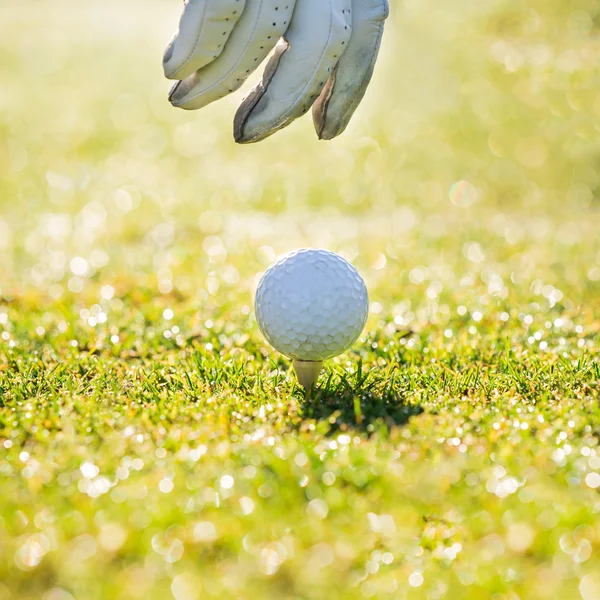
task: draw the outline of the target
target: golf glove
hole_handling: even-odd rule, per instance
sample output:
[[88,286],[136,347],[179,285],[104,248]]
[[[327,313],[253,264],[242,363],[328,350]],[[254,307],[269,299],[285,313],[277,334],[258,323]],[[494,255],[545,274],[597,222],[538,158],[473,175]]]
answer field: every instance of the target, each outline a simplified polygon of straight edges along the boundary
[[379,50],[388,8],[387,0],[186,0],[178,32],[165,52],[163,63],[166,78],[178,80],[168,97],[174,106],[191,110],[201,108],[235,91],[274,49],[261,80],[242,101],[234,119],[234,138],[239,143],[258,142],[285,127],[312,108],[315,128],[320,139],[332,139],[344,131],[364,95],[371,78]]

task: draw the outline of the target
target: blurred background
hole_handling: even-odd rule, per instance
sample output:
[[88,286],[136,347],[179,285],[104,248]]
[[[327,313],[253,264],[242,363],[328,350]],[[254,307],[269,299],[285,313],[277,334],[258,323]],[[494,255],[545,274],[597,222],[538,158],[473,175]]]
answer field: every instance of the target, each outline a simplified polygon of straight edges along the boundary
[[[381,383],[395,361],[405,370],[398,395],[424,407],[423,419],[393,430],[390,443],[365,444],[363,473],[380,464],[383,478],[364,502],[339,479],[342,498],[354,503],[354,513],[340,510],[341,520],[324,521],[323,540],[337,540],[342,529],[354,533],[347,544],[368,567],[379,539],[356,529],[388,530],[389,521],[371,514],[371,502],[396,515],[398,564],[380,579],[392,598],[577,598],[600,598],[596,491],[600,479],[595,471],[582,491],[587,456],[597,471],[591,365],[600,337],[600,3],[596,0],[391,0],[391,16],[372,86],[346,134],[330,143],[318,142],[308,117],[260,144],[241,147],[232,142],[232,117],[244,91],[194,114],[170,107],[161,54],[177,26],[182,5],[178,0],[0,0],[0,407],[8,394],[0,425],[18,437],[5,440],[0,528],[0,598],[70,600],[70,593],[46,589],[55,583],[83,598],[195,598],[201,592],[217,597],[283,597],[293,579],[295,597],[382,597],[381,587],[344,588],[316,573],[328,554],[298,550],[296,566],[280,570],[282,587],[268,588],[270,564],[239,555],[240,529],[259,531],[268,517],[284,533],[305,514],[282,492],[297,487],[293,472],[281,480],[281,493],[258,500],[254,521],[225,510],[211,512],[229,547],[226,561],[200,560],[178,540],[156,536],[178,519],[188,527],[187,492],[223,477],[223,465],[256,454],[241,436],[231,455],[210,452],[193,474],[177,466],[176,448],[196,447],[203,434],[224,449],[230,441],[227,427],[269,427],[263,406],[285,412],[277,443],[297,444],[294,411],[281,408],[279,393],[289,394],[288,363],[266,346],[253,321],[252,294],[258,275],[281,253],[302,246],[325,246],[353,260],[369,284],[372,311],[367,332],[351,354],[330,363],[337,373],[352,374],[360,357]],[[186,370],[193,355],[219,370],[244,372],[250,383],[195,402],[166,387],[161,402],[147,404],[146,380],[162,385]],[[116,463],[132,467],[131,498],[100,488]],[[155,491],[171,466],[191,487]],[[39,564],[49,547],[36,530],[56,532],[56,548]],[[108,518],[117,525],[96,540],[92,535]],[[310,422],[304,435],[308,446],[321,435]],[[147,423],[149,434],[142,445],[132,433]],[[517,494],[517,477],[535,482]],[[35,419],[56,408],[49,426]],[[200,528],[197,540],[213,540],[211,530]],[[172,582],[170,577],[186,568],[192,576]],[[65,403],[46,401],[44,386]],[[512,384],[511,356],[521,379]],[[169,427],[169,457],[161,445]],[[548,418],[534,421],[540,403]]]
[[[179,22],[181,3],[165,0],[119,2],[29,1],[3,0],[0,13],[0,292],[8,297],[32,292],[51,301],[95,290],[93,282],[196,296],[215,306],[242,289],[248,298],[256,276],[277,254],[301,245],[326,246],[342,252],[362,267],[385,310],[404,287],[436,282],[429,294],[459,282],[461,265],[476,273],[486,269],[492,296],[506,294],[506,280],[544,288],[565,277],[581,293],[599,288],[598,200],[600,140],[599,6],[596,0],[468,1],[411,0],[394,3],[373,85],[347,133],[330,144],[316,141],[309,116],[262,144],[239,148],[232,142],[232,118],[243,91],[196,114],[177,110],[166,101],[169,85],[161,76],[161,53]],[[576,265],[563,262],[577,254]]]

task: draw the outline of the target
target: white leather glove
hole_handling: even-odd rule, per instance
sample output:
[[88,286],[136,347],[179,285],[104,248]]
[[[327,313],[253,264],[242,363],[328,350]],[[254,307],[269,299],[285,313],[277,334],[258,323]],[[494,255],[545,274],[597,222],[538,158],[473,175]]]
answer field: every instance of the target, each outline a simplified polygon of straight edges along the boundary
[[388,10],[387,0],[186,0],[178,32],[165,53],[163,62],[166,78],[179,80],[172,89],[169,98],[174,106],[186,109],[199,109],[238,89],[275,47],[275,51],[269,61],[261,80],[246,97],[237,111],[234,122],[234,137],[237,142],[246,143],[260,141],[286,126],[313,107],[313,119],[319,139],[332,139],[343,132],[363,97],[371,78],[378,53]]

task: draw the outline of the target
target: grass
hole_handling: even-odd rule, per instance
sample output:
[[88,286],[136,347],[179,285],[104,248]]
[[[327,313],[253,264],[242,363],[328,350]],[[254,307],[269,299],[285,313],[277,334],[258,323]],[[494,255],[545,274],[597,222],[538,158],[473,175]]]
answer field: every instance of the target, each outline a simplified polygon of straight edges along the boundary
[[[237,148],[230,139],[230,123],[239,95],[196,115],[170,109],[160,71],[160,51],[179,17],[171,1],[86,3],[9,1],[2,7],[0,65],[0,600],[263,598],[448,598],[501,600],[600,597],[600,347],[600,271],[598,7],[590,1],[485,2],[407,3],[394,9],[373,89],[349,132],[333,144],[318,144],[306,119],[258,146]],[[256,279],[277,254],[302,246],[325,246],[342,253],[358,267],[370,288],[371,314],[365,334],[349,353],[329,362],[315,393],[306,399],[290,371],[290,364],[265,344],[253,320],[252,295]]]

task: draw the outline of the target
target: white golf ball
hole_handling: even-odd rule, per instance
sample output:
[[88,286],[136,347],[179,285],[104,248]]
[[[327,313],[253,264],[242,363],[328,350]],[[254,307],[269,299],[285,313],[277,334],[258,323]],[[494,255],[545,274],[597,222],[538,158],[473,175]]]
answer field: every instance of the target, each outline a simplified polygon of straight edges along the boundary
[[364,328],[368,314],[368,293],[364,282],[355,268],[346,260],[333,252],[317,249],[303,249],[292,252],[280,259],[268,269],[262,278],[256,291],[255,308],[258,324],[265,337],[275,349],[294,360],[307,361],[321,361],[341,354],[357,340]]

